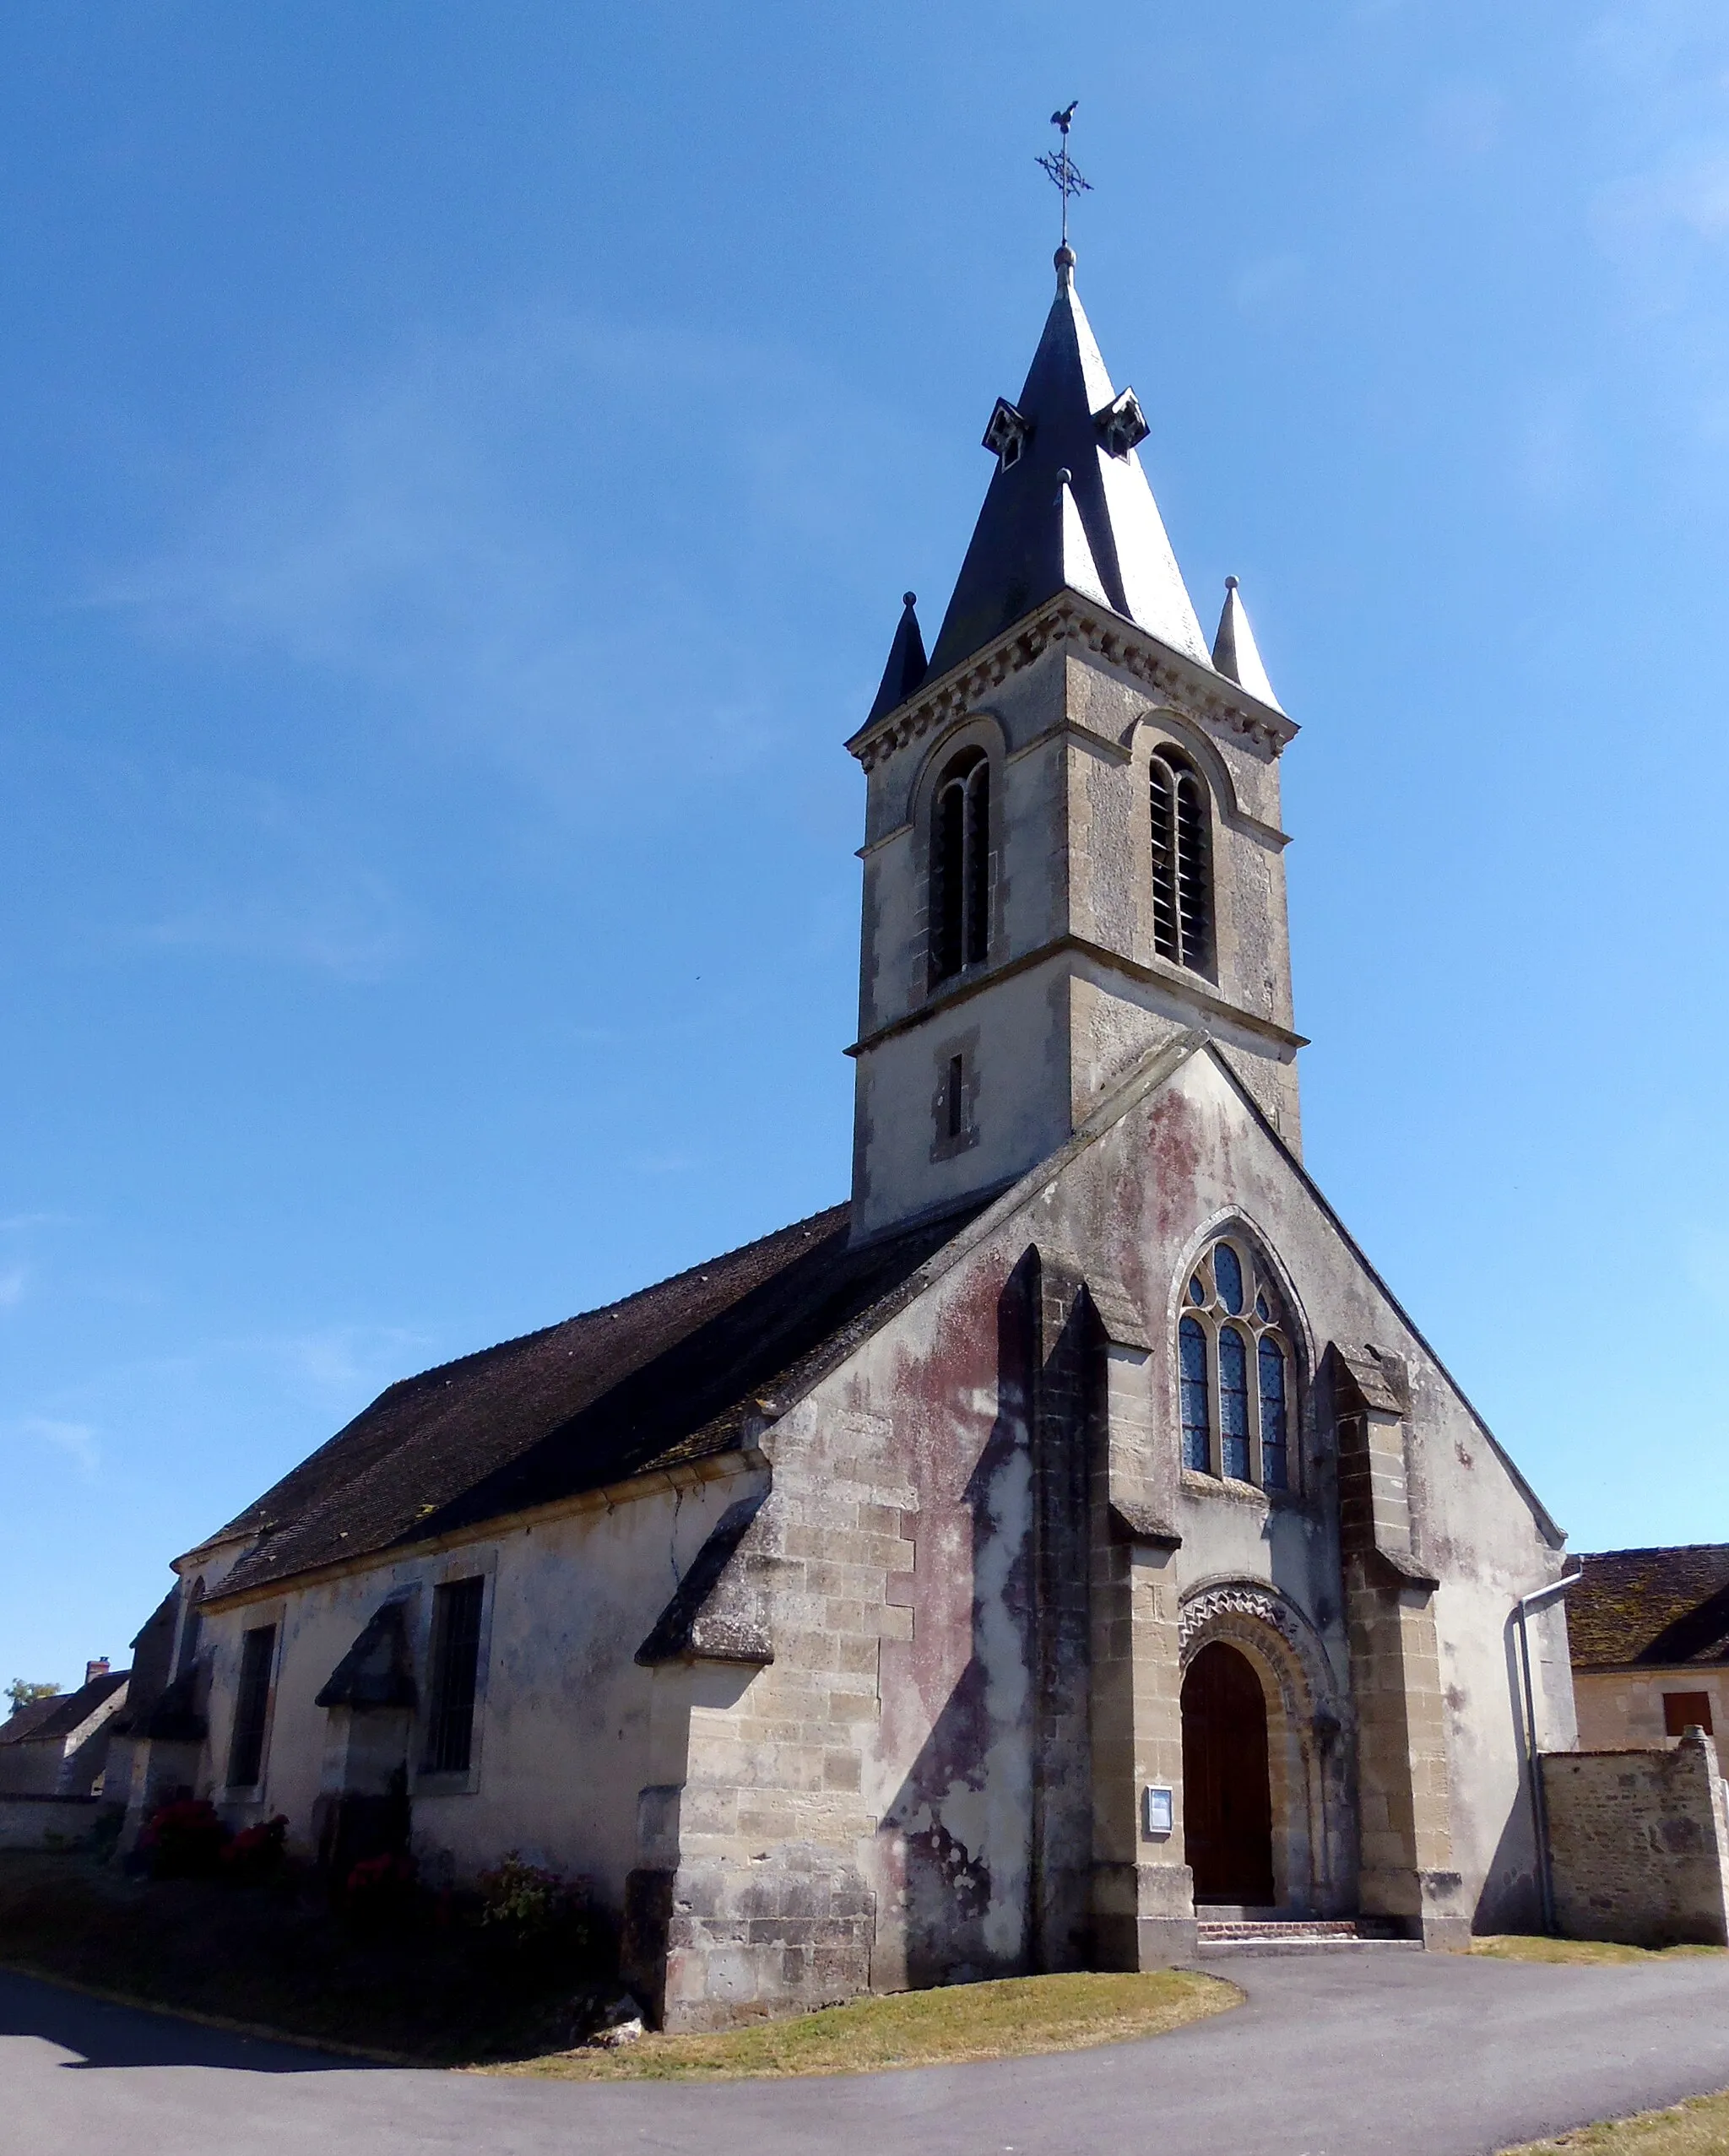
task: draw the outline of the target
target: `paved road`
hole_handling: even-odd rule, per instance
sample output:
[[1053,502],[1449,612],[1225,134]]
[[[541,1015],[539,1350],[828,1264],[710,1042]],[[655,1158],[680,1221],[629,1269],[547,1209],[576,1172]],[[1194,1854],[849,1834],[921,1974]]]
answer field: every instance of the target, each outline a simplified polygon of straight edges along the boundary
[[106,2006],[0,1974],[0,2148],[9,2156],[186,2156],[190,2148],[242,2148],[248,2156],[396,2156],[446,2151],[474,2156],[645,2151],[661,2156],[1472,2156],[1568,2126],[1729,2085],[1729,1961],[1699,1958],[1624,1968],[1558,1969],[1396,1952],[1383,1955],[1224,1959],[1207,1964],[1244,1986],[1248,2006],[1160,2039],[1055,2057],[837,2079],[712,2086],[591,2085],[366,2067]]

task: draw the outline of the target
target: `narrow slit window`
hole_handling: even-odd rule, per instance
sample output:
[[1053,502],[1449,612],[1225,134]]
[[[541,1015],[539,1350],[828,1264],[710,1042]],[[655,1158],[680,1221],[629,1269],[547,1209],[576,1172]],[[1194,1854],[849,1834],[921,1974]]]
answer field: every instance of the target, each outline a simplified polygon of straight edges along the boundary
[[[1259,1343],[1258,1352],[1263,1485],[1268,1488],[1282,1489],[1287,1487],[1287,1411],[1284,1356],[1276,1341],[1264,1335]],[[1257,1310],[1265,1309],[1264,1298],[1257,1303]]]
[[435,1593],[432,1686],[426,1768],[431,1772],[467,1772],[472,1761],[474,1720],[477,1690],[484,1578],[475,1577],[439,1587]]
[[1222,1474],[1228,1478],[1247,1482],[1249,1470],[1248,1412],[1247,1360],[1244,1337],[1235,1327],[1225,1326],[1219,1334],[1219,1394]]
[[947,1070],[946,1096],[946,1135],[951,1140],[962,1135],[965,1125],[964,1077],[964,1059],[957,1054],[950,1059]]
[[932,978],[940,981],[988,958],[989,941],[990,786],[989,762],[981,750],[964,751],[948,767],[938,787],[932,815],[930,910]]
[[1211,1468],[1206,1335],[1199,1320],[1185,1316],[1179,1325],[1180,1382],[1184,1465],[1203,1473]]
[[231,1788],[255,1787],[260,1778],[267,1728],[275,1628],[271,1626],[247,1630],[242,1635],[241,1666],[227,1772],[227,1785]]
[[1206,788],[1198,775],[1172,752],[1162,751],[1152,756],[1149,767],[1153,942],[1157,954],[1190,970],[1207,971],[1211,964],[1211,894],[1209,846],[1210,816]]

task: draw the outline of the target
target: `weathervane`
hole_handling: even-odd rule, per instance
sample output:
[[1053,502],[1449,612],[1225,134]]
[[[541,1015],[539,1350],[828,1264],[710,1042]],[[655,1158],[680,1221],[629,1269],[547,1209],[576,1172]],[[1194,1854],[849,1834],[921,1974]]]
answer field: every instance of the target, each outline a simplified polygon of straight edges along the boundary
[[1059,152],[1043,154],[1035,160],[1060,189],[1063,200],[1061,245],[1066,250],[1068,244],[1068,211],[1070,197],[1092,189],[1090,184],[1075,167],[1069,153],[1069,133],[1078,100],[1051,116],[1051,123],[1060,130],[1061,141]]

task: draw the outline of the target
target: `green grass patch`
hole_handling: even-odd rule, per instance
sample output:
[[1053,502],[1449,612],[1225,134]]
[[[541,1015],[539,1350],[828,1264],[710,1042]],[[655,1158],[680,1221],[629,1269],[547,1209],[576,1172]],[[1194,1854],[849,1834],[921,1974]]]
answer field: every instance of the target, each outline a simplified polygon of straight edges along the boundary
[[1594,2156],[1721,2156],[1729,2148],[1729,2093],[1721,2093],[1621,2120],[1593,2124],[1552,2138],[1521,2145],[1518,2149],[1504,2152],[1504,2156],[1553,2156],[1556,2152],[1592,2152]]
[[984,1982],[888,1996],[724,2033],[693,2035],[651,2034],[613,2051],[588,2048],[491,2070],[577,2080],[697,2080],[848,2074],[1070,2050],[1158,2034],[1241,2003],[1244,1994],[1228,1981],[1189,1970],[1142,1974],[1076,1973]]
[[1612,1942],[1565,1940],[1540,1936],[1511,1935],[1486,1935],[1472,1940],[1471,1953],[1488,1958],[1555,1965],[1581,1966],[1623,1965],[1684,1956],[1719,1955],[1726,1950],[1715,1947],[1683,1945],[1653,1950]]

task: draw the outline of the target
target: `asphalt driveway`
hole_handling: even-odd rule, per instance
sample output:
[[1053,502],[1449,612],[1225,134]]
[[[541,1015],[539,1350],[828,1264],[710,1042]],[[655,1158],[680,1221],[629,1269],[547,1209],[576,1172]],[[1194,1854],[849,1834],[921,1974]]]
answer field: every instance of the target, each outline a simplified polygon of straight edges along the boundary
[[673,2156],[1461,2156],[1729,2085],[1729,1959],[1698,1958],[1619,1968],[1564,1969],[1396,1952],[1209,1962],[1249,1992],[1248,2006],[1163,2038],[1054,2057],[840,2079],[680,2085],[577,2085],[478,2075],[366,2067],[86,2000],[0,1974],[0,2146],[11,2156],[184,2156],[191,2148],[243,2148],[249,2156],[392,2156],[442,2150],[491,2156],[643,2150]]

